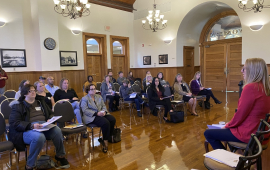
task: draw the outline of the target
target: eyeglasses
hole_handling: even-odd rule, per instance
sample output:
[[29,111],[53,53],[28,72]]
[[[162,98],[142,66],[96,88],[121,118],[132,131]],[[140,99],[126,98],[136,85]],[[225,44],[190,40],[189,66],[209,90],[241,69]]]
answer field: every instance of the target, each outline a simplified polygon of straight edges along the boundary
[[155,80],[155,82],[159,82],[159,80]]
[[93,91],[97,89],[89,89]]
[[36,92],[36,90],[30,90],[27,92],[31,93]]
[[242,67],[242,70],[240,71],[244,72],[245,71],[245,67]]

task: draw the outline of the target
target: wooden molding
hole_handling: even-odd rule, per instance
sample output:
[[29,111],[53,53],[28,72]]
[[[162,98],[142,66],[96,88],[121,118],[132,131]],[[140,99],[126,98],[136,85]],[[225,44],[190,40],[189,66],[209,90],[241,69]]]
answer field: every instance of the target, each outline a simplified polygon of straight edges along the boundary
[[129,12],[133,12],[133,4],[130,4],[114,0],[88,0],[88,2],[95,4],[104,6],[117,9]]

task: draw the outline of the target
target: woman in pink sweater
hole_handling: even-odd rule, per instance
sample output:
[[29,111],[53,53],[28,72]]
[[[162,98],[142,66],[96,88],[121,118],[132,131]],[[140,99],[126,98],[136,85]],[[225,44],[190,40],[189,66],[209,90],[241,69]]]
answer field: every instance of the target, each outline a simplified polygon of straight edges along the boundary
[[248,143],[249,140],[252,133],[256,133],[260,120],[265,118],[266,114],[270,112],[270,87],[267,66],[264,60],[260,58],[251,58],[246,60],[244,67],[241,71],[243,75],[245,83],[241,96],[238,102],[238,109],[231,121],[227,123],[223,129],[210,129],[206,130],[204,134],[206,139],[211,145],[215,149],[226,149],[220,141],[230,141]]

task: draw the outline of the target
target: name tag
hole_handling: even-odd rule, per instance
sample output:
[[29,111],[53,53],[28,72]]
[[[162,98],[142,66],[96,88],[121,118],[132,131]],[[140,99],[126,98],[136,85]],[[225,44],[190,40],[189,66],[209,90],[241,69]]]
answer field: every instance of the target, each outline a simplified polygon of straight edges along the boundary
[[48,97],[49,100],[51,100],[51,97]]
[[36,111],[40,111],[41,109],[41,107],[35,107]]

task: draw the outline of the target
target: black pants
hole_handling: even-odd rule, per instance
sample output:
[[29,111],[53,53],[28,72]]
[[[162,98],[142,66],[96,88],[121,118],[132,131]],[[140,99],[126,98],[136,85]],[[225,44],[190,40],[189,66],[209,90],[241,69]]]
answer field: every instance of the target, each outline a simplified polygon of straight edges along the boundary
[[106,99],[109,99],[109,107],[112,111],[113,107],[113,103],[115,100],[116,106],[117,108],[119,106],[119,102],[120,96],[116,94],[113,96],[110,95],[106,96]]
[[212,98],[216,103],[217,99],[217,97],[216,99],[211,90],[203,89],[205,90],[201,90],[198,94],[199,95],[206,95],[206,102],[209,102],[210,98],[211,96]]
[[156,105],[163,105],[165,109],[164,116],[165,117],[167,117],[167,113],[171,110],[172,110],[172,108],[171,103],[169,98],[168,98],[161,100],[157,102],[156,101]]
[[103,140],[109,140],[111,137],[113,133],[114,128],[116,121],[115,117],[109,114],[102,117],[96,116],[93,122],[90,122],[98,126],[99,127],[101,127],[102,132],[103,136]]

